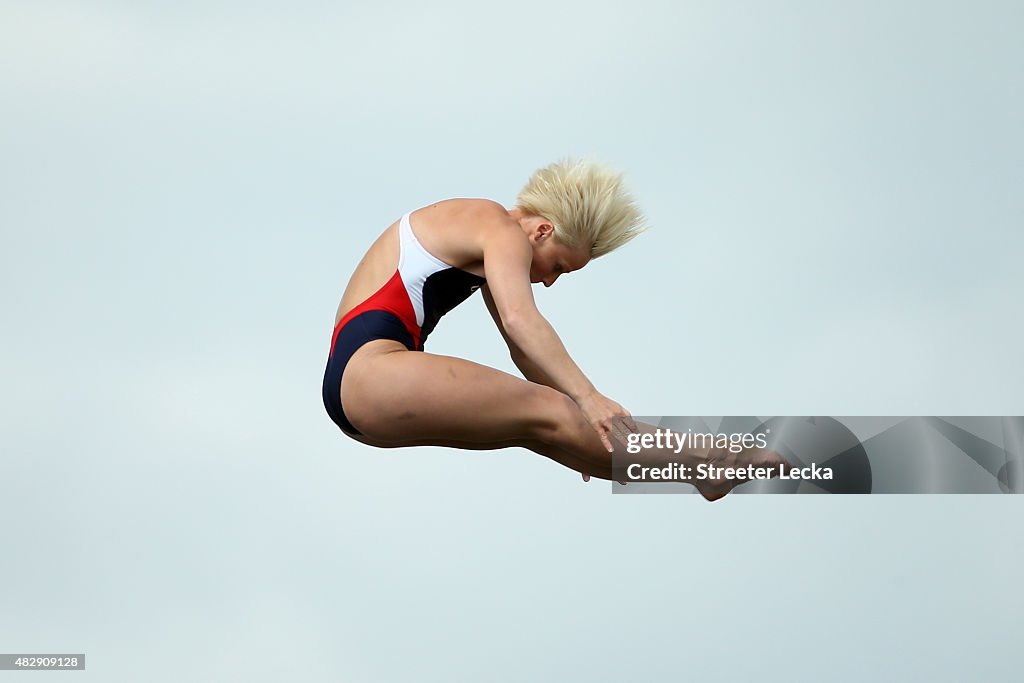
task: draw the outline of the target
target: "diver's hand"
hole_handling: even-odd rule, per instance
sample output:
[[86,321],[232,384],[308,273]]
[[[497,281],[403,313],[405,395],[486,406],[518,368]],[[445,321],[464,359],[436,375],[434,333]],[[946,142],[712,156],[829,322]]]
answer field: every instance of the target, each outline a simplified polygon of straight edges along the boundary
[[627,433],[636,431],[636,427],[629,412],[616,402],[595,391],[576,400],[577,404],[585,417],[598,434],[604,446],[609,453],[615,452],[610,438],[615,437],[624,441]]

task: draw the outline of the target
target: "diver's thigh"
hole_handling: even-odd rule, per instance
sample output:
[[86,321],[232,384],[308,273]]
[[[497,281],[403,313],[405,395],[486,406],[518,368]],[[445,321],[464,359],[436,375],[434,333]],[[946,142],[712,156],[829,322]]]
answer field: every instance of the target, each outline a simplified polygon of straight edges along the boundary
[[342,379],[342,399],[347,417],[370,441],[399,444],[412,441],[442,445],[446,441],[480,444],[521,444],[544,437],[559,428],[558,419],[565,415],[570,398],[550,388],[532,383],[495,369],[458,358],[411,351],[389,351],[354,356]]

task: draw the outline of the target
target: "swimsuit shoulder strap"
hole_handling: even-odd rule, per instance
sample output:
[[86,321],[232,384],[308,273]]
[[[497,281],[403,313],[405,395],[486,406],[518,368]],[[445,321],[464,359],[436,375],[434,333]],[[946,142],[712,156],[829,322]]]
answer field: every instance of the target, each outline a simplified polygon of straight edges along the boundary
[[452,266],[437,258],[425,249],[416,237],[412,229],[410,219],[411,211],[402,216],[400,223],[400,264],[405,261],[407,254],[411,257],[415,254],[422,258],[425,258],[438,267],[443,268],[451,268]]

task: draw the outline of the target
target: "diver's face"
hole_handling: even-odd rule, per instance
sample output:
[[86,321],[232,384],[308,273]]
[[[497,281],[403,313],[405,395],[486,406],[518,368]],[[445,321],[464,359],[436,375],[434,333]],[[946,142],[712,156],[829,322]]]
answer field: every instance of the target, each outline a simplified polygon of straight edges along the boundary
[[555,240],[551,231],[542,230],[530,237],[533,248],[533,259],[530,272],[531,283],[541,283],[550,288],[561,275],[581,269],[590,261],[590,254],[589,249],[581,248],[572,248]]

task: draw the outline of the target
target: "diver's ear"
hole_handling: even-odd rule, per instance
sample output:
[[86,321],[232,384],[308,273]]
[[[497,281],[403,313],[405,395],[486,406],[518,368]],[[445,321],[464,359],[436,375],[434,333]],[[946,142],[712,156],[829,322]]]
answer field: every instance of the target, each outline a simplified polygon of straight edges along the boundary
[[537,240],[543,240],[553,235],[554,225],[549,221],[545,219],[537,224]]

